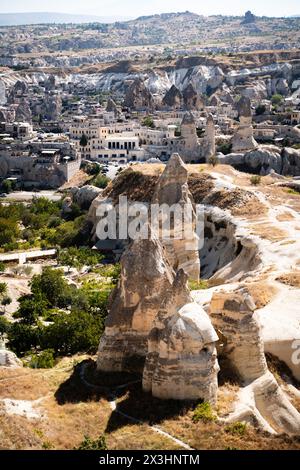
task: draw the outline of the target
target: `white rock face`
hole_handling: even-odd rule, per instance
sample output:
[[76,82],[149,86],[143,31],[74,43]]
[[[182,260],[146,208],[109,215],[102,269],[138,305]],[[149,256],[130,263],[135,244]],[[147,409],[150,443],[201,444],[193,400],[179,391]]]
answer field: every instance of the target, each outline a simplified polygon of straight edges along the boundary
[[160,239],[166,251],[167,258],[171,266],[176,270],[183,269],[188,275],[192,279],[198,280],[200,273],[200,262],[198,250],[198,237],[195,230],[195,209],[193,199],[188,187],[188,174],[187,170],[178,154],[173,154],[169,160],[163,172],[158,181],[152,200],[152,204],[165,204],[170,207],[177,203],[180,208],[185,210],[187,214],[191,214],[190,219],[185,219],[185,222],[181,228],[170,223],[171,233],[170,239],[162,238],[160,232]]
[[251,109],[251,103],[249,97],[242,96],[238,103],[239,115],[239,119],[240,123],[238,128],[232,139],[232,152],[239,152],[253,149],[257,147],[258,145],[253,136],[252,118]]
[[143,389],[156,397],[163,399],[192,400],[202,399],[214,403],[216,399],[218,385],[217,376],[219,369],[217,358],[216,344],[218,337],[208,316],[200,306],[192,301],[186,285],[187,277],[181,269],[177,275],[172,288],[162,308],[154,321],[153,327],[148,340],[148,351],[143,376]]
[[23,367],[22,361],[19,359],[17,357],[13,352],[5,349],[0,349],[0,367],[4,367],[15,368]]
[[214,327],[221,333],[223,341],[222,355],[226,357],[232,368],[240,378],[244,387],[241,392],[240,401],[235,411],[229,419],[233,421],[246,420],[259,425],[262,429],[275,433],[287,432],[293,434],[300,434],[300,415],[290,402],[268,369],[264,353],[264,347],[261,329],[258,317],[255,313],[256,305],[245,287],[232,292],[221,291],[214,293],[210,306],[210,313]]

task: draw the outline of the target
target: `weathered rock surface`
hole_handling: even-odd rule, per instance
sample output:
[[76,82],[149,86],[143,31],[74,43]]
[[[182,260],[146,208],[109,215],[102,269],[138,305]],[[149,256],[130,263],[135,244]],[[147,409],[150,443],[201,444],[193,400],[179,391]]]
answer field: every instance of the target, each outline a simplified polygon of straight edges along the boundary
[[23,367],[22,361],[19,359],[17,357],[13,352],[5,349],[0,349],[0,367],[4,367],[15,368]]
[[196,123],[193,114],[190,112],[186,112],[184,116],[181,123],[181,138],[178,151],[185,162],[196,162],[201,156],[201,148],[199,143],[197,134],[196,129]]
[[184,89],[182,94],[184,106],[187,110],[203,110],[205,105],[204,102],[194,87],[192,83],[188,83],[190,84]]
[[79,205],[80,208],[85,208],[85,209],[89,208],[93,200],[102,193],[103,190],[94,186],[90,185],[87,185],[80,188],[76,187],[71,188],[71,193],[73,201],[74,202]]
[[239,115],[239,119],[240,123],[238,128],[232,139],[232,152],[238,152],[250,150],[256,148],[258,145],[253,136],[251,105],[250,99],[248,97],[242,96],[239,101],[237,106]]
[[148,343],[148,351],[143,376],[143,389],[162,399],[195,400],[202,399],[214,403],[217,395],[217,374],[219,370],[216,351],[216,344],[218,337],[207,315],[199,305],[193,302],[188,291],[186,274],[180,269],[172,287],[168,292],[165,303],[154,321],[153,328],[150,333]]
[[211,158],[215,156],[216,152],[215,139],[215,129],[214,122],[212,114],[208,114],[205,132],[204,137],[202,143],[202,157],[206,160],[204,161],[209,162]]
[[[166,251],[167,258],[171,266],[176,270],[183,269],[188,275],[192,279],[198,280],[200,273],[200,263],[198,249],[198,237],[196,233],[196,217],[194,201],[188,187],[188,172],[182,160],[178,154],[173,154],[169,160],[164,170],[157,183],[152,200],[152,204],[165,205],[169,208],[176,204],[179,210],[186,215],[184,224],[179,225],[170,220],[170,238],[164,237],[161,230],[159,234],[162,243]],[[164,212],[159,217],[161,224],[163,220]]]
[[283,167],[281,152],[279,148],[273,145],[261,145],[257,148],[243,153],[233,153],[220,157],[220,162],[232,165],[237,169],[251,173],[256,173],[263,176],[269,174],[272,169],[277,173],[281,174]]
[[124,106],[125,106],[131,109],[154,109],[154,100],[152,94],[146,86],[144,82],[141,78],[136,78],[129,87],[126,94],[124,102]]
[[182,107],[183,101],[183,96],[180,90],[174,85],[172,85],[170,89],[166,92],[165,96],[163,97],[162,104],[164,106],[175,109],[179,109]]
[[147,338],[166,292],[171,287],[173,280],[173,270],[165,261],[162,246],[157,238],[152,233],[147,240],[134,240],[124,253],[121,259],[121,277],[119,283],[112,296],[104,334],[101,339],[98,352],[97,369],[105,371],[119,371],[142,372],[147,350]]
[[210,306],[210,315],[214,326],[221,335],[223,343],[220,348],[220,354],[227,359],[229,365],[239,378],[244,386],[240,395],[240,401],[235,411],[229,419],[235,421],[246,420],[258,425],[267,431],[275,433],[280,432],[299,434],[300,430],[300,415],[287,398],[268,369],[264,353],[264,348],[260,325],[256,313],[255,315],[256,306],[253,299],[247,290],[247,286],[232,292],[221,291],[214,293]]

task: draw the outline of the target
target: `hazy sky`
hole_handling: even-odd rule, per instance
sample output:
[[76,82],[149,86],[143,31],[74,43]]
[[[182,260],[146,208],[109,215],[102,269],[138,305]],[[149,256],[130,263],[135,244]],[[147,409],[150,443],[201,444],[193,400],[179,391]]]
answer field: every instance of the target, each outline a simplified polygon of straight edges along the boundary
[[235,15],[242,15],[245,11],[249,9],[254,13],[260,16],[264,15],[269,16],[284,16],[300,14],[300,0],[216,0],[212,1],[190,0],[81,0],[0,0],[0,13],[16,12],[45,11],[87,14],[93,14],[101,16],[121,16],[134,17],[156,13],[188,10],[200,14],[208,15],[212,14]]

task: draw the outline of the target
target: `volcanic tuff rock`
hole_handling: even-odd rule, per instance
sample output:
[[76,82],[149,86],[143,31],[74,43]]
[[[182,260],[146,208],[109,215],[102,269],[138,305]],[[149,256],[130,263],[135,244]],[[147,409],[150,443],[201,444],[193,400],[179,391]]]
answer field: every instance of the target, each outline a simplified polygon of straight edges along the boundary
[[132,82],[127,91],[124,102],[124,106],[133,109],[154,109],[154,100],[152,95],[141,78],[137,78]]
[[189,110],[199,110],[204,109],[205,105],[203,100],[201,98],[198,93],[195,89],[192,83],[188,83],[190,84],[184,89],[182,94],[184,105],[185,108]]
[[216,154],[215,139],[215,129],[214,122],[212,114],[208,114],[205,132],[204,137],[202,143],[202,157],[206,160],[204,161],[209,162],[210,158],[214,156]]
[[187,276],[181,269],[177,274],[172,287],[168,292],[164,303],[153,324],[148,341],[148,349],[143,376],[143,388],[146,392],[150,392],[156,397],[163,399],[192,400],[202,399],[214,403],[217,395],[217,374],[219,370],[216,351],[216,344],[218,337],[212,326],[209,318],[202,308],[192,300],[187,287]]
[[[200,273],[200,263],[198,249],[198,237],[196,233],[196,220],[195,205],[191,194],[188,188],[188,172],[182,160],[178,154],[173,154],[167,164],[157,183],[152,200],[152,204],[167,205],[169,208],[175,204],[182,210],[186,217],[185,222],[181,227],[172,220],[170,220],[170,238],[161,237],[162,233],[160,230],[160,235],[161,241],[166,251],[167,258],[171,266],[176,270],[183,269],[188,275],[192,279],[198,280]],[[160,213],[160,221],[162,224],[164,214]]]
[[251,105],[250,99],[248,97],[242,96],[239,101],[237,106],[239,115],[239,119],[240,123],[238,128],[232,139],[232,151],[235,152],[250,150],[257,147],[257,144],[253,136]]
[[121,259],[121,275],[119,283],[112,296],[104,334],[100,341],[98,353],[97,369],[105,371],[127,371],[136,372],[142,370],[147,351],[147,338],[152,326],[153,321],[159,310],[166,291],[171,287],[174,276],[172,269],[165,260],[162,247],[158,239],[151,232],[149,238],[145,239],[134,240],[124,253]]
[[17,356],[11,351],[1,348],[0,351],[0,367],[4,367],[17,368],[24,366],[23,365],[21,360],[17,358]]
[[86,185],[81,188],[75,187],[71,188],[71,193],[73,201],[74,202],[79,205],[80,208],[89,208],[93,200],[102,193],[103,190],[94,186],[90,185]]
[[221,354],[228,362],[228,367],[235,371],[244,387],[240,394],[240,401],[229,420],[234,421],[241,421],[246,420],[258,425],[263,429],[270,432],[283,432],[299,434],[300,430],[300,415],[289,401],[268,369],[264,353],[264,347],[260,324],[255,312],[257,308],[252,297],[245,286],[232,292],[219,291],[214,293],[210,306],[210,314],[213,325],[222,336]]
[[172,85],[172,87],[168,90],[163,98],[162,103],[163,106],[165,106],[176,109],[180,109],[182,106],[183,100],[183,96],[180,90],[174,85]]
[[106,111],[109,112],[113,112],[115,115],[116,117],[119,113],[119,111],[115,102],[112,98],[109,97],[107,101]]

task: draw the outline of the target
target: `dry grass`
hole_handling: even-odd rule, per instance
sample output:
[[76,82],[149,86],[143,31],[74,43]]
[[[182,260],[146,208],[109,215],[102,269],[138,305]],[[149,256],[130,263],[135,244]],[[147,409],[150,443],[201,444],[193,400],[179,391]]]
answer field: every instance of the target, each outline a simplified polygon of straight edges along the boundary
[[285,240],[289,235],[287,232],[273,225],[269,224],[265,223],[267,224],[261,224],[253,225],[249,228],[251,228],[251,234],[259,236],[264,239],[266,239],[272,242],[281,241]]
[[282,275],[275,279],[278,281],[282,283],[290,286],[299,288],[300,286],[300,271],[296,271],[288,273]]
[[276,218],[279,222],[287,221],[291,221],[295,219],[295,218],[292,214],[288,212],[284,212],[284,213],[278,215]]
[[[283,436],[273,437],[260,433],[248,426],[243,436],[233,435],[226,431],[226,426],[219,422],[205,423],[201,422],[193,423],[192,418],[195,404],[172,401],[162,401],[142,392],[140,385],[136,384],[130,386],[119,394],[118,402],[120,410],[142,421],[141,425],[134,423],[111,410],[110,404],[104,394],[86,389],[78,377],[78,368],[73,369],[74,359],[66,358],[53,370],[33,370],[27,369],[13,370],[5,369],[0,370],[1,397],[29,400],[47,396],[39,406],[42,410],[44,417],[39,419],[31,419],[0,413],[0,449],[72,449],[80,444],[86,434],[94,440],[104,433],[109,450],[118,449],[126,450],[143,449],[147,450],[180,449],[180,445],[168,438],[156,433],[149,425],[154,425],[187,443],[195,449],[224,449],[228,448],[251,449],[300,449],[300,439]],[[235,383],[225,382],[220,385],[216,410],[220,416],[226,416],[232,409],[238,388]],[[76,362],[86,357],[75,357]],[[96,379],[101,385],[101,377]]]
[[265,306],[272,300],[278,291],[276,287],[269,282],[261,280],[256,280],[256,281],[242,286],[247,289],[247,290],[252,297],[256,305],[257,309],[263,308]]

